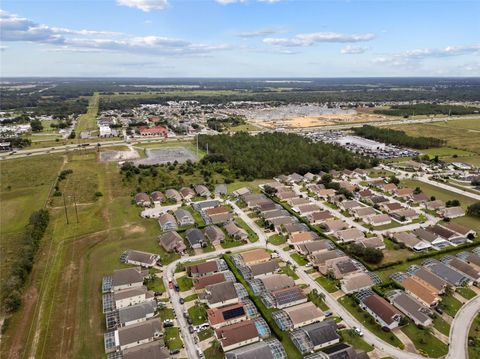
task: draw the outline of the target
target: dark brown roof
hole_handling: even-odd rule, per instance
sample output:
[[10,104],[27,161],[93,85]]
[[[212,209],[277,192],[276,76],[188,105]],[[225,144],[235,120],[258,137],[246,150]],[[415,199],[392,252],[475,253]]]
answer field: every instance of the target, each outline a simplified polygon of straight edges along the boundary
[[187,272],[190,274],[204,274],[218,271],[218,268],[217,261],[213,260],[214,261],[209,261],[202,263],[197,264],[187,267]]
[[443,238],[448,239],[456,236],[456,234],[448,229],[440,226],[438,225],[434,225],[427,228],[428,231],[438,235]]
[[227,347],[244,341],[258,337],[258,332],[256,328],[255,322],[252,320],[249,320],[227,326],[221,328],[216,331],[216,335],[222,343],[223,347]]
[[376,294],[373,294],[364,300],[363,303],[381,318],[385,323],[390,324],[394,322],[394,316],[401,315],[399,311],[384,299]]
[[225,282],[225,275],[222,273],[216,273],[214,274],[208,276],[198,277],[197,277],[193,279],[193,283],[196,289],[200,289],[204,288],[208,285],[210,285]]

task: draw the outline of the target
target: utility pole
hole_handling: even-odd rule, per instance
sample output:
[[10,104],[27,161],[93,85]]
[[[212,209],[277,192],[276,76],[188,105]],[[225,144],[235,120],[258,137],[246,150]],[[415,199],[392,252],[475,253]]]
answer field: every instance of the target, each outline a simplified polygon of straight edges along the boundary
[[75,194],[75,188],[74,190],[73,197],[74,201],[74,205],[76,217],[77,223],[79,223],[78,213]]
[[197,153],[196,154],[198,159],[199,145],[198,139],[198,135],[197,133],[196,140],[196,151]]
[[61,195],[63,196],[64,208],[64,210],[66,218],[66,221],[68,225],[69,223],[69,222],[67,210],[65,198],[65,195]]
[[208,143],[206,143],[206,153],[208,156],[209,151],[208,153]]

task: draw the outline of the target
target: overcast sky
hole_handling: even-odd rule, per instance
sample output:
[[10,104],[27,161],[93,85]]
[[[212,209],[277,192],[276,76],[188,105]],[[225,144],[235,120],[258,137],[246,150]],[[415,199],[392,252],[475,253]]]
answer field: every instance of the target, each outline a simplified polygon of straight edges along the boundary
[[379,0],[375,1],[269,0],[59,0],[46,1],[2,0],[1,5],[1,76],[84,76],[201,77],[351,77],[374,76],[480,76],[480,0],[462,1]]

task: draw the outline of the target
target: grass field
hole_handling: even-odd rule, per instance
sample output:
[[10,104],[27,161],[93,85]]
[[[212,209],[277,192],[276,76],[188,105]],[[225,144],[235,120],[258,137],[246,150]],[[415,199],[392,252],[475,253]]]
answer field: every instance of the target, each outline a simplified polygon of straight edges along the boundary
[[362,350],[366,352],[371,352],[374,348],[366,342],[357,334],[352,330],[347,329],[345,330],[338,331],[343,341],[351,345],[356,349]]
[[450,325],[443,319],[438,315],[436,315],[433,320],[433,324],[434,328],[438,330],[441,333],[447,336],[449,336],[450,330]]
[[20,246],[24,229],[32,212],[41,208],[46,204],[50,191],[61,167],[63,162],[63,158],[60,154],[50,156],[41,156],[33,158],[25,158],[14,160],[3,161],[1,164],[0,177],[0,197],[2,212],[0,219],[0,250],[3,258],[0,262],[0,272],[6,276],[11,262]]
[[189,315],[192,320],[192,324],[195,325],[199,325],[204,323],[207,322],[208,318],[207,311],[205,305],[201,304],[197,304],[188,309],[188,313]]
[[[103,356],[103,335],[105,328],[104,318],[101,314],[101,297],[100,288],[101,278],[116,269],[125,267],[118,259],[125,250],[132,248],[160,254],[164,263],[175,260],[179,255],[165,253],[155,240],[160,232],[156,221],[140,219],[139,209],[131,205],[131,188],[123,184],[116,165],[97,162],[96,157],[86,154],[69,154],[67,165],[78,166],[78,172],[71,173],[79,175],[87,167],[94,173],[89,184],[104,194],[95,201],[77,204],[78,220],[77,224],[74,207],[67,202],[67,211],[70,221],[67,225],[63,207],[50,209],[51,221],[40,247],[35,265],[28,280],[21,309],[10,318],[8,328],[2,337],[1,357],[62,358],[66,357],[87,358]],[[39,161],[41,157],[2,162],[2,200],[8,197],[15,212],[5,227],[10,232],[21,230],[32,209],[43,204],[62,164],[63,157],[49,156],[47,161]],[[90,190],[86,187],[77,193],[79,197]]]
[[443,122],[438,122],[417,124],[399,125],[391,126],[391,128],[404,131],[409,135],[417,137],[427,134],[431,137],[433,137],[446,140],[448,148],[460,149],[480,154],[480,143],[477,139],[480,132],[480,121],[477,119],[463,119],[461,120],[454,120]]
[[75,132],[78,137],[82,131],[93,131],[97,130],[97,125],[96,120],[99,109],[100,96],[97,92],[90,97],[87,112],[79,117],[76,125]]
[[459,309],[460,310],[462,303],[451,295],[447,295],[449,296],[444,296],[441,301],[440,305],[444,312],[452,317],[456,317],[455,316]]
[[475,297],[477,295],[476,292],[469,288],[465,287],[459,287],[461,288],[457,288],[456,291],[457,292],[463,297],[466,299],[471,299]]
[[337,281],[326,277],[322,275],[320,275],[317,279],[316,277],[316,282],[317,282],[330,293],[336,292],[336,291],[340,289],[337,286]]
[[300,266],[303,266],[307,264],[308,262],[302,255],[298,253],[295,253],[291,255],[292,259]]
[[169,328],[165,328],[164,337],[164,342],[168,349],[172,350],[176,349],[180,349],[183,347],[183,343],[180,337],[180,329],[176,327],[167,327]]

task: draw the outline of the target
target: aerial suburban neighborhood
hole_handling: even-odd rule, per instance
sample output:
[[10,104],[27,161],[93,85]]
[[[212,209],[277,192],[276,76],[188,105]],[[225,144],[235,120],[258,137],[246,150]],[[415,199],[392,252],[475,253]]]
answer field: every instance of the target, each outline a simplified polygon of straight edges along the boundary
[[5,0],[0,13],[0,358],[23,359],[103,358],[114,359],[480,359],[480,78],[478,34],[478,1],[411,1],[161,0],[19,1]]

